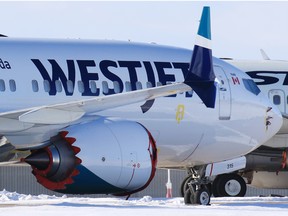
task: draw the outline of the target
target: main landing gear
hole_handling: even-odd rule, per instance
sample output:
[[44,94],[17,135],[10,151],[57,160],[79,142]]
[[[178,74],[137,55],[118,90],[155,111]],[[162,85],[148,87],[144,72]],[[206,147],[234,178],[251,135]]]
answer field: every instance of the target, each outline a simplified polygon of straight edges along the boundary
[[193,204],[208,205],[210,204],[210,200],[211,192],[210,194],[211,188],[211,184],[209,180],[209,179],[204,176],[205,171],[205,167],[199,169],[191,168],[188,173],[189,174],[187,178],[185,178],[181,186],[181,193],[184,197],[184,201],[186,205]]
[[244,197],[246,193],[247,188],[246,183],[242,177],[234,173],[228,173],[230,174],[226,174],[218,175],[213,182],[212,187],[212,192],[215,198],[216,197]]

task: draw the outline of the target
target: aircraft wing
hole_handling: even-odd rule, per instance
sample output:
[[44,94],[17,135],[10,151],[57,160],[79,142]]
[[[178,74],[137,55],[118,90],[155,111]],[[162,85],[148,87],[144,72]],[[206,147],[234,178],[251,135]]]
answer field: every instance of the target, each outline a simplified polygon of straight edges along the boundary
[[[95,97],[88,99],[81,100],[64,103],[31,108],[24,110],[15,111],[3,113],[0,114],[0,133],[2,128],[7,128],[7,121],[14,126],[14,130],[16,130],[24,124],[28,125],[33,124],[65,124],[70,123],[76,121],[85,115],[121,106],[154,99],[160,97],[167,96],[183,92],[190,91],[191,87],[183,83],[176,83],[163,86],[147,89],[111,95],[107,96]],[[17,121],[19,125],[17,127]]]

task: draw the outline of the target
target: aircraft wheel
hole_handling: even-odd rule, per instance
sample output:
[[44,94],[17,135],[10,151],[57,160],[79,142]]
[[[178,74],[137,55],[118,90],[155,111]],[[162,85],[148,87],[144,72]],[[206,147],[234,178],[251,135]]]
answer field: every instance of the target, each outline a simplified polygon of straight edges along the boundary
[[220,193],[219,192],[219,185],[221,178],[222,175],[218,175],[215,179],[212,184],[212,193],[214,197],[221,197]]
[[194,199],[195,204],[205,205],[209,205],[210,203],[210,195],[209,191],[206,187],[202,187],[202,188],[196,191]]
[[189,189],[188,183],[191,181],[192,177],[191,176],[187,176],[182,182],[180,188],[180,193],[181,197],[184,197],[184,195],[187,189]]
[[243,178],[240,176],[236,174],[225,174],[218,177],[220,178],[218,183],[217,183],[219,187],[218,186],[218,191],[220,196],[229,197],[244,197],[246,193],[247,187],[245,182]]
[[210,194],[208,188],[206,186],[202,186],[201,188],[194,193],[192,192],[191,194],[191,190],[188,188],[185,192],[184,197],[184,201],[186,205],[192,204],[203,205],[209,205],[210,203]]
[[185,191],[184,196],[184,203],[187,205],[192,204],[193,200],[193,199],[190,189],[189,188]]

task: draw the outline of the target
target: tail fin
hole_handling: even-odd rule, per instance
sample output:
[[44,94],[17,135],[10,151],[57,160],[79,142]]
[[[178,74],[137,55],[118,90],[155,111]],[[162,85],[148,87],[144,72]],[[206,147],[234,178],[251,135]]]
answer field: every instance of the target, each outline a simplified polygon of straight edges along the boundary
[[184,83],[190,86],[197,94],[201,99],[206,106],[206,107],[213,108],[215,107],[216,91],[216,87],[214,82],[215,80],[215,76],[213,68],[212,54],[211,45],[211,38],[210,15],[210,7],[204,7],[203,9],[199,27],[193,52],[192,58],[190,63],[189,72],[185,78]]

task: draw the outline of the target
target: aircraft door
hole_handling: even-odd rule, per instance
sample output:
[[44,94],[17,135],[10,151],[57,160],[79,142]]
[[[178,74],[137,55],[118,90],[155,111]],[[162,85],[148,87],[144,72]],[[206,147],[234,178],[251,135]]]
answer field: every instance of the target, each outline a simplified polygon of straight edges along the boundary
[[269,91],[268,94],[269,99],[271,100],[273,104],[277,106],[281,113],[286,113],[285,108],[285,92],[283,90],[277,89],[273,89]]
[[220,82],[218,86],[219,98],[219,119],[222,120],[230,120],[231,114],[231,91],[227,76],[221,67],[216,66],[215,68],[214,66],[214,71],[217,78]]

